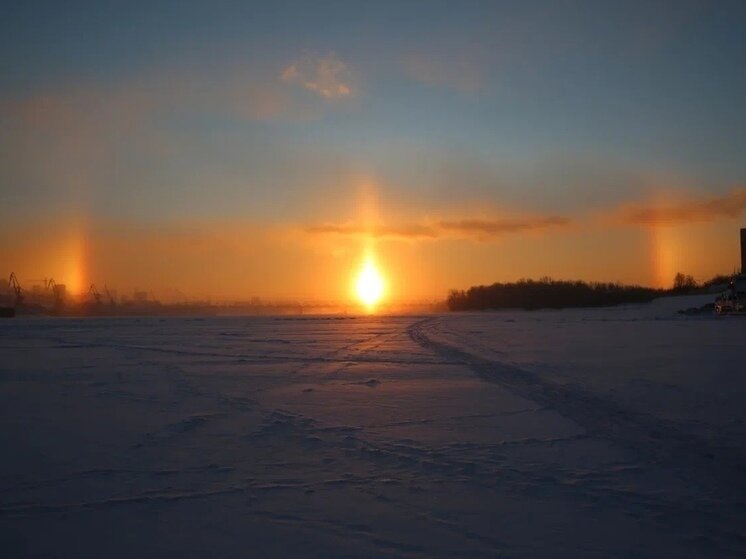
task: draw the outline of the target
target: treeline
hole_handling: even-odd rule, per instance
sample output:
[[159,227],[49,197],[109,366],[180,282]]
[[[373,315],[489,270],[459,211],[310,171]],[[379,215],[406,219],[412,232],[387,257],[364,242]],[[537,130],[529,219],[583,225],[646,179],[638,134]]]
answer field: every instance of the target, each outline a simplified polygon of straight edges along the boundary
[[675,277],[672,292],[675,293],[691,293],[697,290],[707,289],[716,286],[727,285],[737,273],[735,272],[732,274],[719,274],[709,279],[699,283],[690,275],[685,275],[681,273],[677,273]]
[[616,283],[603,283],[576,281],[559,281],[548,278],[537,280],[524,279],[514,283],[497,283],[487,286],[474,286],[465,291],[453,290],[448,294],[447,305],[450,311],[484,310],[514,308],[527,309],[612,306],[627,303],[643,303],[665,294],[666,290],[637,286],[624,285]]

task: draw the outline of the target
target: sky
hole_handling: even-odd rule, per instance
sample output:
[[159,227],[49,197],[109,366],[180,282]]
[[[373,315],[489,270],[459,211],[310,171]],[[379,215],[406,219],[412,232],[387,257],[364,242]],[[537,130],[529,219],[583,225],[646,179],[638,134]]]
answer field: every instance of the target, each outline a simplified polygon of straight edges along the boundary
[[4,5],[0,27],[0,274],[15,271],[23,284],[48,276],[78,292],[92,283],[112,285],[121,293],[143,288],[161,296],[343,301],[353,296],[355,274],[372,258],[384,278],[388,301],[442,300],[450,289],[540,276],[670,286],[677,271],[702,279],[739,267],[738,229],[746,226],[746,4],[740,1],[512,2],[200,2],[184,0],[169,2],[17,2]]

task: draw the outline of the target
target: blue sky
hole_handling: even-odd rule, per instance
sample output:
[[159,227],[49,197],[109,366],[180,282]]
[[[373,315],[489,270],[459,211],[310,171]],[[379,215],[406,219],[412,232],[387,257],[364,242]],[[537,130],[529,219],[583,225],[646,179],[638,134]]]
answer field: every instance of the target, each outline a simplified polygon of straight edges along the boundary
[[[263,224],[304,227],[318,223],[354,221],[361,175],[374,184],[386,223],[416,223],[443,214],[458,219],[559,215],[584,220],[617,213],[630,205],[647,206],[664,195],[667,204],[695,204],[736,194],[744,187],[746,142],[746,5],[740,2],[26,2],[5,6],[0,26],[0,178],[5,201],[0,212],[7,220],[60,219],[83,214],[89,219],[164,222],[192,219],[237,220]],[[716,211],[703,220],[735,219]]]

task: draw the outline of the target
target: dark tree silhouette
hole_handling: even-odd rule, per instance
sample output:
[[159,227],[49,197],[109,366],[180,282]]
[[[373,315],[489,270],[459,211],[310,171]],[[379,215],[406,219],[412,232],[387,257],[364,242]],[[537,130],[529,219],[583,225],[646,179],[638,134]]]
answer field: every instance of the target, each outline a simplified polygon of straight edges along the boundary
[[697,283],[693,276],[689,275],[685,275],[679,272],[675,275],[673,288],[674,292],[680,293],[689,291],[697,288]]
[[451,290],[446,301],[450,311],[480,310],[515,308],[525,309],[610,306],[626,303],[636,303],[647,302],[664,294],[665,290],[636,286],[631,286],[614,283],[588,283],[580,281],[557,281],[550,278],[543,278],[537,281],[526,278],[514,283],[496,283],[489,286],[474,286],[465,291]]

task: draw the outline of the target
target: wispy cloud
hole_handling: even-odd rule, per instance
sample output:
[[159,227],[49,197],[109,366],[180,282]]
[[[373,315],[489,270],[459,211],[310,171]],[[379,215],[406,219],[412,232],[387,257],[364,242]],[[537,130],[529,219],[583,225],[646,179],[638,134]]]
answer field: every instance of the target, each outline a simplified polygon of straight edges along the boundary
[[113,121],[133,124],[151,121],[154,116],[182,114],[221,114],[244,120],[293,119],[306,119],[312,107],[289,95],[275,76],[255,72],[250,69],[234,69],[212,78],[197,79],[187,74],[169,75],[145,74],[124,78],[113,84],[83,83],[62,86],[34,92],[24,97],[0,97],[0,115],[22,119],[25,124],[40,127],[59,125],[69,126],[83,120],[94,121],[102,127],[110,127]]
[[354,224],[323,224],[306,227],[305,232],[312,234],[335,234],[345,236],[371,236],[376,238],[407,239],[415,240],[420,239],[433,239],[439,237],[439,232],[437,228],[432,226],[419,224],[408,224],[389,226],[385,226],[365,227]]
[[365,227],[354,223],[313,225],[306,228],[305,232],[313,235],[330,234],[345,236],[365,236],[381,239],[416,240],[428,240],[460,238],[483,241],[495,239],[507,235],[569,226],[572,222],[568,218],[557,216],[541,216],[537,217],[495,219],[474,219],[442,220],[429,222]]
[[285,82],[298,85],[328,100],[334,100],[352,97],[357,93],[352,74],[347,65],[334,53],[330,53],[324,56],[308,52],[301,57],[284,68],[280,77]]
[[[3,131],[0,135],[0,179],[8,186],[7,198],[21,200],[36,196],[35,204],[65,207],[85,203],[124,180],[139,180],[130,178],[150,165],[174,159],[212,133],[213,129],[205,126],[202,133],[186,136],[179,131],[178,123],[189,122],[196,117],[218,123],[226,119],[246,124],[259,121],[304,122],[320,119],[330,108],[316,99],[295,95],[277,76],[277,64],[270,69],[258,67],[222,68],[209,75],[195,75],[183,71],[168,73],[150,71],[121,77],[113,82],[82,81],[57,84],[18,95],[0,94],[0,121]],[[122,165],[122,161],[138,161],[143,165]],[[246,127],[247,135],[254,133]]]
[[467,236],[488,237],[494,237],[512,233],[517,233],[545,229],[553,227],[563,227],[572,223],[569,218],[556,216],[534,218],[486,220],[480,219],[465,219],[454,221],[443,221],[438,224],[442,230],[459,233]]
[[243,120],[264,120],[277,119],[306,120],[320,116],[323,112],[318,103],[293,95],[285,84],[298,84],[326,99],[335,99],[353,96],[357,92],[351,72],[346,64],[333,53],[323,56],[307,53],[277,74],[278,64],[270,64],[271,68],[259,65],[251,65],[224,67],[205,75],[183,70],[167,72],[157,68],[122,77],[112,82],[81,81],[63,83],[17,96],[0,95],[0,117],[22,122],[23,126],[38,129],[60,128],[70,130],[91,122],[101,129],[114,129],[118,134],[140,124],[149,123],[162,116],[199,114],[229,116]]
[[725,195],[721,196],[682,201],[677,203],[646,206],[642,205],[628,206],[620,211],[621,219],[625,223],[644,225],[670,225],[694,222],[706,222],[721,218],[737,219],[746,209],[746,188],[738,188]]

